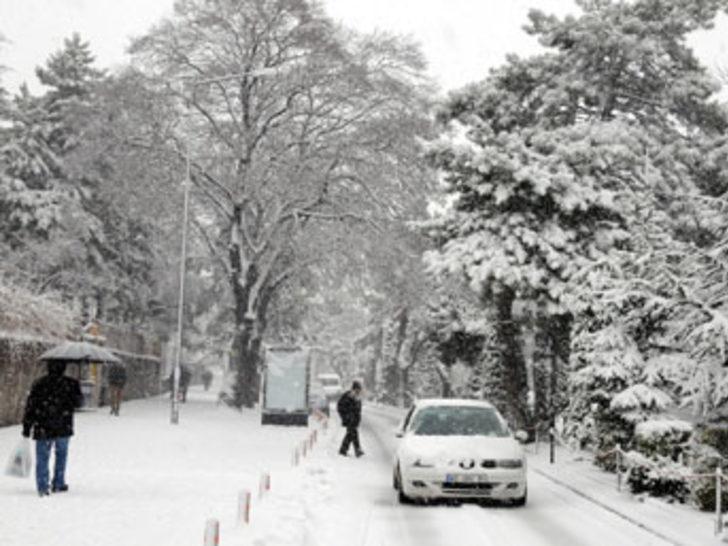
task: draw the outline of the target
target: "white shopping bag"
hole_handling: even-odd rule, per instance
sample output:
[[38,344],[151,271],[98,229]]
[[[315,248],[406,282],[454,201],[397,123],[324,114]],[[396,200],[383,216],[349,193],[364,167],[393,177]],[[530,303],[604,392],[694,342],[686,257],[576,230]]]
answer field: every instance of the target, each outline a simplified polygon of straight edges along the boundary
[[28,477],[31,472],[32,463],[31,446],[29,438],[22,438],[13,450],[7,464],[5,473],[10,476],[21,477]]

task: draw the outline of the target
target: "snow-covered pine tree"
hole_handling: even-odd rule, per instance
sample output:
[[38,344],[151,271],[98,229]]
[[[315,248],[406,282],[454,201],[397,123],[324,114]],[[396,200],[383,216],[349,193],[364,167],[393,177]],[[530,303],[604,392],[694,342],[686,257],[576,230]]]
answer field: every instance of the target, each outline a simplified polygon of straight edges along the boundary
[[[526,59],[512,58],[482,82],[453,95],[439,116],[446,125],[445,135],[430,146],[430,155],[452,197],[450,209],[428,227],[441,248],[430,256],[433,268],[463,273],[487,305],[497,308],[504,356],[512,373],[504,385],[512,406],[523,418],[524,392],[522,365],[511,306],[516,298],[545,299],[551,313],[565,316],[565,330],[574,316],[566,300],[585,288],[578,285],[583,272],[606,262],[615,262],[616,275],[633,276],[643,259],[654,261],[655,271],[666,275],[678,267],[684,245],[704,244],[717,236],[702,220],[714,205],[705,206],[707,177],[697,158],[710,151],[719,158],[714,142],[728,126],[725,114],[713,97],[716,85],[685,44],[686,33],[710,27],[718,10],[727,8],[724,1],[647,0],[629,2],[579,2],[583,15],[561,19],[532,10],[529,29],[550,52]],[[726,174],[715,168],[713,185],[724,186]]]

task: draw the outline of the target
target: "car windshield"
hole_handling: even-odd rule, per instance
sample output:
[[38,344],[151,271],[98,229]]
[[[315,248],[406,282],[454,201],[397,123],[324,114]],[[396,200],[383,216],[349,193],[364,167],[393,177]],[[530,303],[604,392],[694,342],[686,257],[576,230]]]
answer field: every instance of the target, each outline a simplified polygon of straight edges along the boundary
[[423,408],[415,414],[411,428],[415,435],[434,436],[476,436],[505,437],[509,434],[507,426],[503,421],[495,409],[491,408],[463,406],[435,406]]

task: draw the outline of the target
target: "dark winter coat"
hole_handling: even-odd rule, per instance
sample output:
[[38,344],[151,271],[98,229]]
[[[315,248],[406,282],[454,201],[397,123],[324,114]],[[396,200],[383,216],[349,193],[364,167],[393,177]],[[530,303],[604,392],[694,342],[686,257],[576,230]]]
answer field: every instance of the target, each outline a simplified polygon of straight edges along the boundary
[[[190,383],[192,376],[191,372],[184,366],[180,366],[179,386],[181,390],[187,389]],[[170,389],[173,388],[174,380],[174,369],[168,378]]]
[[108,384],[111,386],[120,387],[124,387],[126,383],[127,379],[127,374],[126,370],[124,366],[119,364],[115,364],[110,367],[108,374]]
[[361,401],[350,391],[346,391],[340,398],[337,404],[337,410],[342,421],[342,426],[349,428],[359,426],[361,419]]
[[192,375],[188,368],[181,366],[180,369],[180,387],[187,388],[190,383]]
[[50,438],[67,437],[73,435],[73,414],[75,409],[83,406],[83,398],[79,381],[63,375],[63,371],[59,373],[49,373],[36,381],[31,388],[26,404],[23,421],[23,436],[29,436],[32,430],[33,438],[37,440]]

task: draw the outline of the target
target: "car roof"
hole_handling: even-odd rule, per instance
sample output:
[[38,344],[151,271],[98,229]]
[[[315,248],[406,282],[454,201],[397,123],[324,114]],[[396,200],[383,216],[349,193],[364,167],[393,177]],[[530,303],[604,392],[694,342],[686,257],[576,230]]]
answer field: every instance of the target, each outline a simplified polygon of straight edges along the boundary
[[340,377],[338,374],[334,373],[319,373],[317,377],[320,378],[333,378],[340,379]]
[[466,406],[470,407],[495,408],[492,404],[484,400],[463,399],[455,398],[450,398],[446,399],[442,398],[432,398],[430,399],[418,399],[414,404],[417,408],[430,407]]

